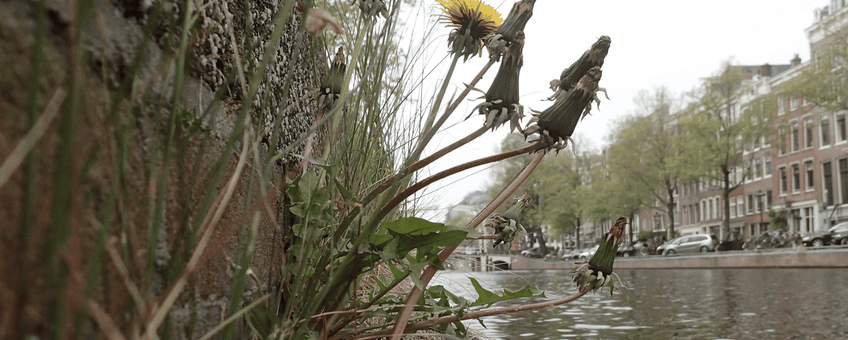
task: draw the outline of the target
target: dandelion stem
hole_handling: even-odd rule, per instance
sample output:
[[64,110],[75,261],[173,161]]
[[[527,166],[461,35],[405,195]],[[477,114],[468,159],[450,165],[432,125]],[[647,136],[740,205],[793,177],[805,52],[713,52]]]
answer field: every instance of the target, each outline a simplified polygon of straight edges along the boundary
[[[465,313],[461,318],[457,315],[453,315],[431,319],[406,326],[404,331],[412,331],[424,329],[436,325],[462,320],[475,319],[490,316],[549,308],[571,302],[585,295],[589,291],[578,291],[577,293],[562,299],[507,307],[469,312]],[[386,334],[384,331],[380,333]]]
[[381,211],[381,216],[384,216],[407,198],[418,191],[436,181],[440,180],[457,173],[474,167],[502,160],[522,154],[531,152],[535,149],[535,145],[529,145],[529,146],[519,149],[483,158],[473,161],[458,165],[438,173],[416,183],[404,190],[393,198]]
[[[468,225],[469,228],[475,228],[481,223],[503,203],[510,196],[519,188],[541,161],[547,152],[543,150],[536,153],[534,157],[520,174],[479,214]],[[404,308],[399,313],[392,334],[391,340],[399,340],[405,330],[408,321],[417,302],[424,291],[413,286],[404,304]],[[437,270],[436,267],[428,266],[420,277],[424,288],[427,286]],[[446,260],[458,246],[457,245],[443,249],[438,256],[440,263],[444,263]]]
[[[418,161],[398,172],[393,176],[388,178],[376,188],[369,193],[362,201],[363,206],[368,204],[374,200],[379,194],[385,191],[388,187],[414,172],[420,169],[456,149],[481,136],[490,126],[486,124],[478,130],[466,137],[440,150],[424,159]],[[470,92],[473,87],[479,82],[495,61],[490,59],[460,94],[446,110],[445,112],[430,130],[426,134],[423,139],[426,145],[433,137],[446,120]],[[344,230],[344,226],[346,226],[358,212],[357,209],[350,214],[350,218],[342,222],[340,230]],[[447,78],[445,83],[447,85]]]
[[433,104],[430,114],[428,116],[422,131],[426,131],[420,140],[416,153],[419,154],[428,143],[432,135],[437,131],[439,126],[433,126],[438,111],[448,86],[453,73],[459,60],[460,56],[459,54],[455,54],[452,60],[448,71]]

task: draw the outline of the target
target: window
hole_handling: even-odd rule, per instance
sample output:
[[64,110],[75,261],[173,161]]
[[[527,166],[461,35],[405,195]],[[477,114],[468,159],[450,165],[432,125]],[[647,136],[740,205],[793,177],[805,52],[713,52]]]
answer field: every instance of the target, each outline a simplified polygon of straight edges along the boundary
[[750,194],[747,195],[748,204],[748,208],[747,212],[748,214],[752,214],[754,211],[755,204],[754,203],[754,195]]
[[800,98],[796,97],[792,97],[794,98],[790,98],[790,111],[794,111],[795,110],[801,105],[800,100]]
[[746,169],[746,173],[749,177],[746,178],[749,180],[751,180],[754,176],[754,174],[751,161],[746,161],[745,164]]
[[824,201],[828,207],[834,205],[833,185],[832,170],[831,162],[824,162],[822,165],[823,191],[823,197]]
[[696,221],[696,222],[700,222],[702,220],[700,205],[696,203],[695,205],[694,203],[694,214]]
[[737,216],[742,217],[744,214],[744,197],[740,195],[741,196],[737,196]]
[[830,138],[830,134],[829,119],[826,113],[825,115],[820,116],[820,136],[821,134],[820,143],[820,147],[825,147],[831,144]]
[[762,178],[763,174],[762,167],[762,163],[761,159],[757,158],[755,159],[754,160],[754,175],[756,179]]
[[771,162],[770,157],[767,153],[764,157],[764,165],[765,177],[770,177],[772,172],[771,166]]
[[706,216],[707,208],[706,201],[701,201],[701,219],[702,221],[706,219],[707,218]]
[[777,100],[778,114],[779,115],[783,114],[785,111],[785,102],[783,98],[779,96],[777,96]]
[[779,183],[780,193],[781,195],[785,195],[787,191],[787,178],[786,169],[785,167],[781,167],[778,169],[780,178],[779,179]]
[[722,214],[721,216],[720,202],[720,198],[716,197],[715,200],[715,207],[716,215],[715,213],[716,218],[721,218]]
[[715,214],[715,210],[713,210],[713,201],[712,199],[708,199],[707,201],[707,205],[709,213],[707,214],[707,218],[712,219],[714,214]]
[[800,171],[799,164],[792,164],[793,187],[793,192],[799,192],[800,190]]
[[731,218],[735,218],[736,216],[736,200],[735,198],[731,198],[730,201],[730,216]]
[[843,159],[838,160],[839,170],[839,176],[841,199],[841,203],[848,203],[848,159]]
[[808,207],[803,209],[804,225],[804,231],[808,233],[813,231],[814,216],[813,214],[814,212],[812,207]]
[[812,117],[804,117],[805,139],[804,147],[805,149],[814,147],[813,146],[813,126]]
[[786,125],[782,125],[778,127],[778,139],[779,155],[782,155],[786,154]]
[[797,121],[793,121],[790,123],[791,151],[794,152],[798,151],[799,147],[799,130],[798,123]]
[[836,130],[836,142],[841,142],[845,141],[848,136],[846,134],[846,119],[844,113],[838,113],[835,120],[836,124],[835,126]]
[[771,207],[773,203],[773,197],[772,190],[767,190],[766,195],[766,207],[767,209]]
[[814,174],[813,165],[812,161],[807,161],[804,163],[805,169],[805,175],[806,181],[805,188],[808,192],[814,189]]

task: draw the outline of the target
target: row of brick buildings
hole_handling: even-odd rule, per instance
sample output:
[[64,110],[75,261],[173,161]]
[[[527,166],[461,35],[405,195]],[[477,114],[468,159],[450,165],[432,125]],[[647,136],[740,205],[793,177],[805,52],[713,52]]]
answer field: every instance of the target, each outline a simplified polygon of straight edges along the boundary
[[[739,233],[746,239],[771,228],[771,215],[785,222],[784,229],[790,233],[802,233],[826,229],[839,222],[848,221],[848,128],[847,111],[831,111],[806,103],[804,99],[781,92],[782,85],[799,76],[806,68],[813,67],[828,46],[838,39],[844,39],[848,24],[848,7],[844,0],[833,0],[830,5],[816,11],[815,22],[805,30],[810,43],[812,61],[802,62],[796,55],[789,64],[777,65],[737,66],[747,74],[730,103],[730,111],[741,112],[753,100],[762,95],[774,96],[777,105],[777,118],[772,122],[779,132],[775,137],[766,137],[754,142],[744,153],[745,164],[731,174],[731,181],[747,169],[750,174],[741,186],[730,193],[730,231]],[[696,234],[712,234],[718,236],[724,214],[721,189],[718,181],[703,180],[680,184],[676,193],[675,228],[681,235]],[[665,212],[657,210],[644,210],[633,221],[634,230],[666,230],[670,220]]]
[[[730,113],[740,113],[754,100],[764,95],[772,96],[776,102],[776,117],[772,123],[780,132],[775,136],[765,137],[752,143],[743,154],[744,164],[731,173],[731,183],[737,182],[745,172],[750,174],[739,187],[731,192],[729,199],[730,231],[737,233],[746,239],[772,228],[772,216],[783,221],[783,229],[792,234],[823,230],[839,222],[848,221],[848,115],[848,111],[833,111],[807,103],[802,97],[782,93],[783,86],[800,75],[822,57],[826,48],[839,38],[848,43],[848,0],[831,0],[829,5],[815,11],[815,22],[805,30],[809,41],[812,60],[804,62],[796,55],[788,64],[737,65],[746,75],[729,104]],[[703,180],[679,184],[675,196],[675,229],[680,235],[707,234],[718,236],[725,212],[720,181]],[[633,236],[642,230],[668,231],[670,219],[663,209],[644,209],[632,220]],[[580,233],[580,246],[593,245],[611,225],[614,219],[599,221],[583,221]],[[548,235],[549,247],[575,247],[575,236]],[[475,208],[484,201],[482,192],[468,196],[479,201]]]

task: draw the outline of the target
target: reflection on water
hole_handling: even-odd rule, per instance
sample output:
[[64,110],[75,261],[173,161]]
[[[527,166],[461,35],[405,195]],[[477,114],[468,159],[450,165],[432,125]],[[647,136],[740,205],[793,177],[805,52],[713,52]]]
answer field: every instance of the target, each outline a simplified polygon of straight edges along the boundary
[[[848,269],[695,269],[649,270],[617,270],[628,288],[610,298],[608,293],[589,294],[571,303],[548,309],[482,318],[488,329],[484,329],[475,321],[466,324],[494,339],[571,339],[575,338],[628,339],[848,339]],[[471,299],[477,298],[467,276],[473,275],[488,289],[506,288],[513,290],[532,284],[543,290],[551,300],[576,293],[569,272],[562,270],[483,273],[446,272],[437,277],[435,284],[441,284],[453,292]],[[493,307],[508,305],[502,302]]]

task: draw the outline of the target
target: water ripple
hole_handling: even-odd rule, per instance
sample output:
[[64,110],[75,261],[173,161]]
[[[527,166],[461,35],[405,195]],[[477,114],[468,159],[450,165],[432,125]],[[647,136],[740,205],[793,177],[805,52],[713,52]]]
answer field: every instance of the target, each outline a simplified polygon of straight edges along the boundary
[[[536,338],[561,339],[567,338],[690,339],[848,339],[848,288],[848,271],[841,269],[806,268],[802,269],[721,269],[625,270],[618,271],[628,288],[610,299],[609,294],[589,294],[569,304],[549,309],[483,318],[489,329],[481,329],[476,321],[466,324],[494,339]],[[576,293],[568,272],[563,270],[489,273],[470,273],[491,289],[506,288],[512,290],[518,289],[529,283],[544,291],[551,300]],[[466,298],[475,299],[473,287],[467,278],[468,273],[448,272],[440,275],[435,282]],[[547,299],[526,299],[523,303]]]

